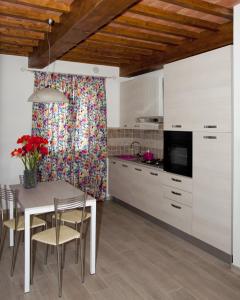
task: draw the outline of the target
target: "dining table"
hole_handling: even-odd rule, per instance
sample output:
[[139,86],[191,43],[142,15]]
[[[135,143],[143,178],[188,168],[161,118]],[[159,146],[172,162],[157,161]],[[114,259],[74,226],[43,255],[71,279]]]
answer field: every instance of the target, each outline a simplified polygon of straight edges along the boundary
[[[11,185],[11,189],[16,189],[18,192],[18,201],[20,206],[24,213],[25,226],[24,251],[24,292],[26,293],[30,292],[30,243],[31,236],[30,227],[30,220],[32,215],[42,214],[52,212],[54,211],[54,198],[64,199],[79,196],[84,192],[78,188],[65,181],[53,181],[51,182],[39,182],[35,188],[27,189],[21,184]],[[86,207],[90,207],[91,212],[90,225],[90,274],[95,274],[96,270],[96,199],[89,195],[86,201]],[[10,246],[13,246],[14,243],[13,232],[10,232]],[[10,215],[13,216],[13,206],[10,206]]]

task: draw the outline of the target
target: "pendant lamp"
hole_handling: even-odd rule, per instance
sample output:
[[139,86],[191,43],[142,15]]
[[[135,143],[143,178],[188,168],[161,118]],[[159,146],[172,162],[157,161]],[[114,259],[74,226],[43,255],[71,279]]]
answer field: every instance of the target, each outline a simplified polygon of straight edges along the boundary
[[[28,98],[28,102],[47,103],[69,103],[69,101],[67,97],[60,91],[54,88],[49,87],[45,87],[37,90]],[[48,67],[50,64],[50,45],[48,33],[47,34],[47,38],[49,50],[49,60]],[[50,28],[53,23],[53,20],[51,19],[47,20]]]

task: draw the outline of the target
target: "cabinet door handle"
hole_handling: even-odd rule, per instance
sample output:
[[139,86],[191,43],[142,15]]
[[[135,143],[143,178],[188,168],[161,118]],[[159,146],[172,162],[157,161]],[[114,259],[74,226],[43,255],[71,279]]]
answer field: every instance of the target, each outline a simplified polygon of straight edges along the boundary
[[178,182],[182,182],[182,180],[174,178],[171,178],[172,181]]
[[171,204],[171,206],[177,209],[181,209],[183,207],[173,204]]
[[204,125],[204,128],[217,128],[217,125]]
[[179,196],[181,196],[183,194],[173,191],[170,192],[173,194]]
[[150,172],[150,174],[154,176],[158,176],[158,173]]
[[128,165],[122,164],[122,167],[128,167]]
[[204,139],[217,139],[217,136],[203,136]]
[[134,169],[137,171],[142,171],[142,169],[136,168]]
[[182,128],[182,125],[181,125],[175,124],[177,125],[172,125],[172,128]]

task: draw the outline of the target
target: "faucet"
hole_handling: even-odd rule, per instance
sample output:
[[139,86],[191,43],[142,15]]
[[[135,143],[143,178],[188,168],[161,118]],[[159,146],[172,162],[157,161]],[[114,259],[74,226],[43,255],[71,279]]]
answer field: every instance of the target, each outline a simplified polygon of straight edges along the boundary
[[[140,142],[136,141],[133,141],[130,145],[130,147],[133,151],[133,155],[136,156],[140,157],[141,155],[141,146]],[[135,149],[134,145],[138,145],[139,150],[138,153],[135,153]]]

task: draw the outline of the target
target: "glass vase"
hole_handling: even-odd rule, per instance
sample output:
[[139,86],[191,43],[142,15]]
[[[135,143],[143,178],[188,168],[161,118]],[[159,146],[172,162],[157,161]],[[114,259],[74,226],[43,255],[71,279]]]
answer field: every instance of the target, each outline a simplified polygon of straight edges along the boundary
[[26,169],[24,171],[24,188],[28,189],[36,187],[37,183],[37,169],[34,169],[30,170]]

